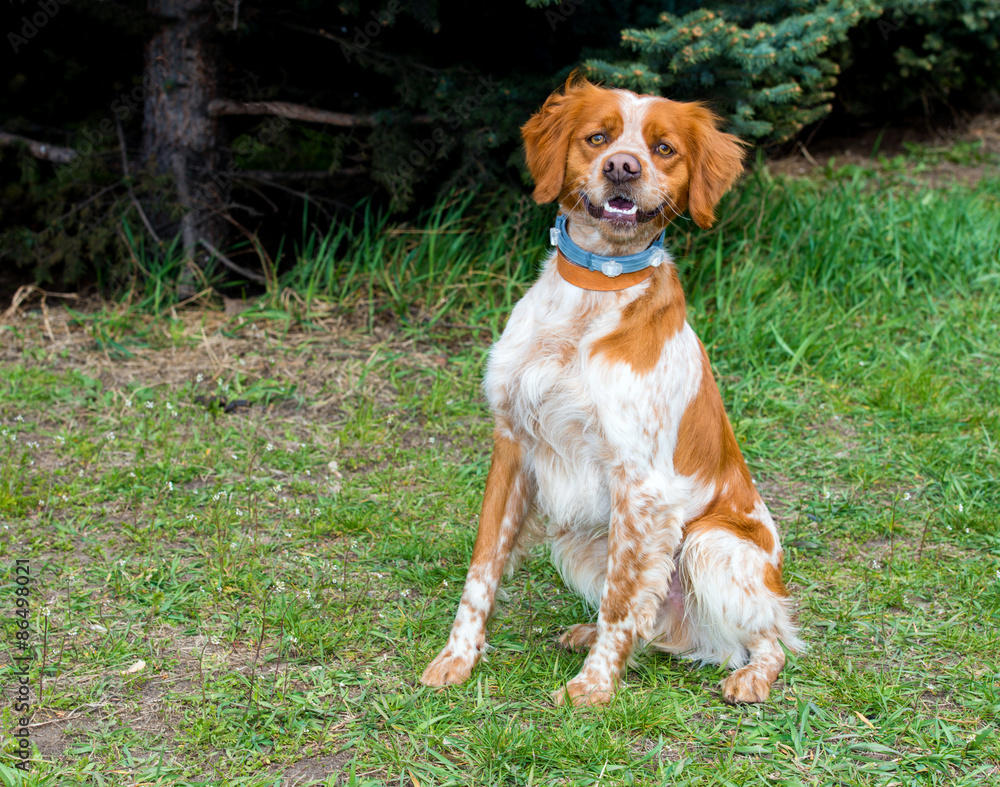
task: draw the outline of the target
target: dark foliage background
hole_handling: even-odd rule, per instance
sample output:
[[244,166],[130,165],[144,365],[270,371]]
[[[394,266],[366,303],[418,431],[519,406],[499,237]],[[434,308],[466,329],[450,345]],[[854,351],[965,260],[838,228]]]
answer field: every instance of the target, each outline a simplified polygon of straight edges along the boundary
[[[74,286],[90,281],[112,290],[155,261],[187,256],[203,265],[209,256],[198,236],[180,240],[183,217],[197,213],[200,228],[214,221],[233,260],[246,251],[245,271],[277,258],[284,237],[326,232],[364,206],[408,216],[459,189],[477,189],[495,205],[502,195],[524,193],[518,127],[575,67],[605,82],[661,92],[675,99],[706,98],[746,137],[771,149],[833,113],[831,124],[888,122],[911,116],[951,117],[992,99],[1000,82],[1000,9],[994,1],[796,0],[757,3],[548,0],[474,5],[450,0],[200,2],[177,0],[205,18],[200,30],[216,72],[215,95],[233,102],[276,102],[342,114],[336,123],[250,112],[212,116],[223,141],[212,177],[191,185],[192,196],[179,195],[176,179],[149,151],[146,101],[154,91],[179,89],[148,51],[149,40],[173,21],[164,14],[170,0],[12,0],[2,11],[0,128],[7,136],[0,148],[0,266],[11,279]],[[78,152],[68,165],[51,160],[52,147]],[[47,155],[10,136],[49,146]]]

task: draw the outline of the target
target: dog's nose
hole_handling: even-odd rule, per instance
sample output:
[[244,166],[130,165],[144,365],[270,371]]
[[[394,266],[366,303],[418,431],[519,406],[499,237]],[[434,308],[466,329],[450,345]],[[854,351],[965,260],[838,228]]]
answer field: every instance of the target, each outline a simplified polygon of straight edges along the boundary
[[602,173],[617,185],[638,178],[641,174],[641,164],[636,157],[626,153],[616,153],[607,159]]

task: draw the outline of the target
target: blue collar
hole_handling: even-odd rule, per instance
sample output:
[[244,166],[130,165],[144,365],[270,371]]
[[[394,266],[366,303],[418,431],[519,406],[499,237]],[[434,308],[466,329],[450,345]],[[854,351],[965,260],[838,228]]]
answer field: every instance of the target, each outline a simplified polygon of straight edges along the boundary
[[556,247],[569,262],[595,272],[599,271],[612,278],[624,273],[638,272],[650,266],[655,255],[663,253],[665,230],[651,246],[638,253],[620,257],[610,257],[598,255],[584,250],[573,241],[566,230],[567,216],[561,215],[557,217],[555,227],[550,228],[550,244]]

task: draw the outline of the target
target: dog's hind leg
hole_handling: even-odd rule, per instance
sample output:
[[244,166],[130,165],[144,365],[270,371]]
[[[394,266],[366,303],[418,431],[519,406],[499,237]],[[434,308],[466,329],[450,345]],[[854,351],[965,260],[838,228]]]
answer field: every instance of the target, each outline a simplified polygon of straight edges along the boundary
[[[775,539],[757,538],[763,545],[739,534],[751,532],[756,521],[741,524],[734,515],[707,517],[689,524],[678,566],[679,578],[684,594],[685,629],[690,638],[684,656],[725,666],[734,671],[722,683],[723,698],[730,703],[764,702],[785,663],[783,645],[793,652],[803,648],[790,615],[787,593],[781,579],[781,551]],[[679,652],[675,648],[661,645],[664,649]]]
[[498,425],[494,435],[494,449],[487,481],[475,545],[457,614],[446,646],[424,671],[420,679],[425,685],[438,686],[460,683],[467,679],[484,651],[486,623],[493,609],[497,590],[514,548],[535,494],[535,482],[531,469],[526,467],[522,450],[509,433]]

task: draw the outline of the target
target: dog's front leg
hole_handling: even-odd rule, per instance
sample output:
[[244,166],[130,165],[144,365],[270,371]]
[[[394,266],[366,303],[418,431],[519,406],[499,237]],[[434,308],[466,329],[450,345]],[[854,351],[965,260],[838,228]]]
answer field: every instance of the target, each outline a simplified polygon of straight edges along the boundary
[[497,427],[494,436],[494,449],[487,481],[474,549],[458,611],[446,646],[424,671],[420,680],[424,685],[437,686],[460,683],[467,679],[484,651],[486,623],[492,611],[497,590],[534,495],[535,487],[533,476],[525,466],[522,450],[505,428]]
[[609,530],[607,568],[596,629],[596,636],[579,674],[552,697],[557,704],[594,705],[607,703],[615,693],[620,676],[638,639],[651,639],[675,567],[674,554],[681,537],[682,522],[664,503],[664,497],[652,484],[619,470],[612,485],[612,513]]

